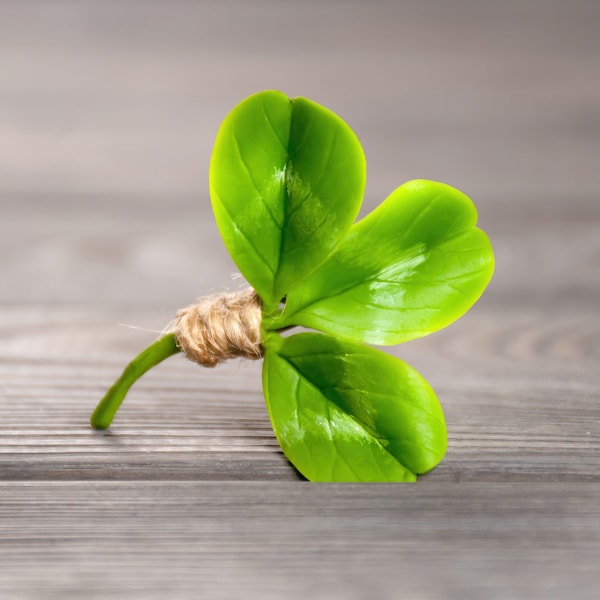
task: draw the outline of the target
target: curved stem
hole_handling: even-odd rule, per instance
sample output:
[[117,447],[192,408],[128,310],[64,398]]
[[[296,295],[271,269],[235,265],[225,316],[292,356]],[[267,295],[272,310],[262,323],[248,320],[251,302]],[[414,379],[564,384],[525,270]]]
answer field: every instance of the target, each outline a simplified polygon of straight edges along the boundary
[[120,377],[114,383],[99,403],[90,418],[91,426],[97,429],[105,429],[109,427],[129,389],[144,373],[170,356],[179,352],[174,334],[167,334],[160,338],[145,349],[127,365]]

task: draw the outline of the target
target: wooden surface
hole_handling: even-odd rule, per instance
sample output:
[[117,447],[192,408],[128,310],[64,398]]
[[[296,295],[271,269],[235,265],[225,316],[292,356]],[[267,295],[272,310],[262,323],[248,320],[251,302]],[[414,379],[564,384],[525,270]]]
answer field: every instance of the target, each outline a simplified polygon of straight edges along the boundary
[[[596,1],[404,2],[0,2],[0,598],[119,598],[514,599],[597,598],[600,593],[600,61],[600,6]],[[352,124],[365,146],[369,168],[365,213],[404,180],[420,177],[442,180],[466,191],[475,201],[496,249],[497,273],[485,296],[468,315],[443,332],[389,350],[417,367],[435,387],[448,417],[449,447],[443,464],[413,485],[312,485],[300,480],[280,452],[265,412],[258,363],[236,362],[205,371],[176,356],[154,370],[133,389],[110,432],[94,432],[87,425],[91,410],[127,361],[156,335],[177,309],[205,293],[239,286],[210,214],[206,173],[214,134],[225,113],[246,95],[267,87],[307,96],[332,108]]]

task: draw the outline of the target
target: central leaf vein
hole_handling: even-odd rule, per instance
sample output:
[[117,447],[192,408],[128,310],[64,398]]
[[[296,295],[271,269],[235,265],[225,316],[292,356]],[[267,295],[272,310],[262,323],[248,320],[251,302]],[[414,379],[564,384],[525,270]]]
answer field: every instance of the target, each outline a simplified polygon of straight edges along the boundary
[[[385,453],[389,455],[392,459],[408,472],[413,472],[404,465],[385,447],[377,436],[373,436],[368,428],[357,416],[350,413],[345,410],[332,399],[322,392],[322,389],[305,376],[303,372],[299,370],[297,366],[286,356],[279,354],[280,358],[282,358],[305,384],[315,390],[318,395],[322,398],[327,407],[329,424],[331,422],[329,415],[329,403],[334,404],[339,410],[356,424],[363,432],[369,438]],[[320,354],[332,356],[326,352]],[[329,427],[329,432],[331,435],[331,430]],[[300,397],[296,394],[296,398]]]

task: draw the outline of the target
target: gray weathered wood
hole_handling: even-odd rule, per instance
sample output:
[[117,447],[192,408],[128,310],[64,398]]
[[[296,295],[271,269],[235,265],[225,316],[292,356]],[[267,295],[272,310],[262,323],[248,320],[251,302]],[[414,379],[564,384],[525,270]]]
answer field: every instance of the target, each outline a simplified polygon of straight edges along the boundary
[[338,598],[491,598],[597,598],[599,519],[590,509],[597,506],[600,484],[573,483],[566,495],[563,483],[528,484],[428,482],[420,486],[299,485],[294,483],[232,482],[59,482],[0,483],[0,514],[5,520],[0,548],[4,586],[11,590],[27,590],[32,597],[147,598],[151,600],[168,596],[224,598],[252,597],[274,599],[291,597]]
[[[596,599],[600,588],[600,189],[598,109],[600,105],[600,5],[595,1],[387,2],[63,2],[0,2],[0,597],[14,599],[81,598],[301,598]],[[434,386],[446,411],[450,447],[441,465],[414,485],[310,485],[288,465],[274,438],[262,398],[259,363],[233,362],[208,371],[174,356],[136,384],[109,432],[95,432],[87,425],[90,411],[129,359],[153,339],[178,308],[211,291],[240,286],[210,214],[206,173],[216,127],[229,109],[249,93],[273,87],[325,103],[351,122],[365,146],[370,171],[364,212],[379,203],[399,182],[420,176],[447,181],[473,196],[496,250],[497,271],[489,290],[470,313],[446,331],[388,350],[417,367]]]

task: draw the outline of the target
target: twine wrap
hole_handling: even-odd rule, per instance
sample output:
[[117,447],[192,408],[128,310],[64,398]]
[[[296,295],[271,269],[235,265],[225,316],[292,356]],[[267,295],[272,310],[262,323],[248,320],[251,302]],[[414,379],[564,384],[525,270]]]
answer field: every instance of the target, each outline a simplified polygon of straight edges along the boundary
[[264,355],[261,343],[261,330],[262,308],[260,299],[252,287],[237,293],[223,293],[203,298],[197,303],[179,311],[169,329],[176,337],[178,347],[187,358],[206,367],[213,367],[229,358],[240,357],[259,359]]

